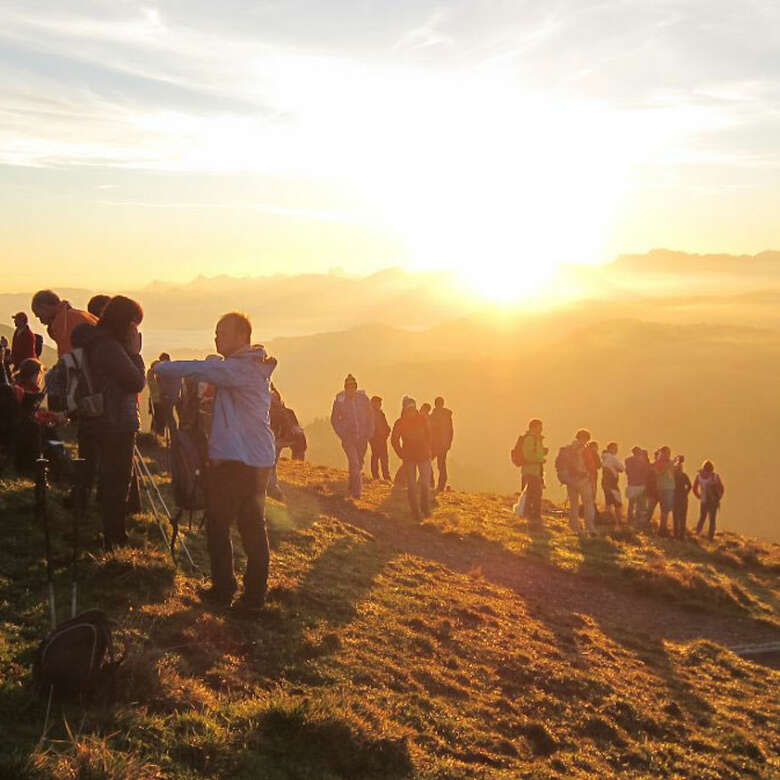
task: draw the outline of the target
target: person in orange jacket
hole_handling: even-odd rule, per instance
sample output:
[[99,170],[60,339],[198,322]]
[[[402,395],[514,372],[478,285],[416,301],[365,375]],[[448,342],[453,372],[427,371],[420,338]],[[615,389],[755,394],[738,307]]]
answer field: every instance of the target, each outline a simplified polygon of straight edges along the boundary
[[33,295],[31,307],[33,312],[40,322],[47,326],[48,332],[57,345],[58,358],[72,351],[73,347],[71,339],[73,331],[78,325],[85,323],[96,326],[98,318],[88,312],[73,308],[68,301],[61,300],[57,294],[50,290],[40,290]]

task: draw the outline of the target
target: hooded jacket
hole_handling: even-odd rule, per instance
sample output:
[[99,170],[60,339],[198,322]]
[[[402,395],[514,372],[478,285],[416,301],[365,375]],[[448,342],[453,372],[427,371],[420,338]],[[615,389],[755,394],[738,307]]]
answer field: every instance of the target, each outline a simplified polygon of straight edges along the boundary
[[369,399],[364,390],[358,390],[351,399],[347,398],[346,391],[339,392],[334,400],[331,416],[331,423],[334,430],[343,442],[367,441],[372,438],[374,431],[374,412]]
[[270,411],[271,399],[270,378],[277,364],[276,359],[268,357],[262,346],[246,346],[223,360],[164,361],[155,366],[158,376],[168,379],[190,377],[216,387],[208,450],[211,461],[238,461],[252,467],[271,468],[276,461],[275,440],[270,424]]
[[141,355],[130,355],[116,338],[102,327],[84,322],[73,329],[71,347],[84,349],[94,392],[103,393],[104,415],[97,420],[84,421],[85,424],[107,433],[126,433],[139,431],[140,425],[138,395],[145,386],[145,366]]
[[431,460],[432,454],[430,425],[427,416],[416,410],[413,414],[402,415],[394,424],[391,436],[391,444],[398,457],[405,462],[420,463]]
[[434,408],[430,415],[429,419],[431,431],[431,443],[433,456],[442,455],[451,449],[453,438],[453,433],[452,410],[443,407],[438,408]]

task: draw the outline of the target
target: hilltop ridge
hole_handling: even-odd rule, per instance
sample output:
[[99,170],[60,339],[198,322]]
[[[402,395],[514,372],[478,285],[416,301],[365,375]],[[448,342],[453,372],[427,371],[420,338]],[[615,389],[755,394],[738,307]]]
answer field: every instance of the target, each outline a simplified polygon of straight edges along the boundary
[[[586,543],[573,536],[548,503],[543,528],[535,530],[511,514],[511,497],[450,492],[441,495],[432,518],[418,525],[409,520],[404,492],[373,481],[358,501],[345,498],[343,471],[283,460],[279,469],[288,503],[268,502],[272,557],[268,605],[255,623],[204,608],[196,594],[197,572],[172,569],[150,515],[136,516],[128,549],[106,556],[96,546],[97,517],[91,517],[81,604],[105,608],[117,620],[119,640],[128,651],[112,699],[83,708],[73,704],[54,712],[49,738],[36,748],[45,704],[31,702],[27,679],[32,649],[46,626],[40,532],[16,533],[31,487],[22,481],[4,482],[0,507],[0,622],[0,719],[7,734],[0,756],[0,776],[40,778],[358,778],[745,777],[774,777],[780,769],[778,671],[738,658],[726,647],[780,638],[780,546],[723,534],[715,543],[658,541],[626,530]],[[65,604],[68,518],[55,510],[55,547],[60,555],[61,604]],[[206,566],[205,541],[194,529],[184,534],[199,566]]]

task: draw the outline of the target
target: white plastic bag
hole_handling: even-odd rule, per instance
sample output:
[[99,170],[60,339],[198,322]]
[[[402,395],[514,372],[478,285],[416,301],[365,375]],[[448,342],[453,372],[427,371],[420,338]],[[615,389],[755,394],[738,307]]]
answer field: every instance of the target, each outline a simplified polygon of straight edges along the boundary
[[522,518],[525,516],[525,512],[527,497],[527,487],[521,494],[518,499],[517,503],[513,507],[513,511],[516,516]]

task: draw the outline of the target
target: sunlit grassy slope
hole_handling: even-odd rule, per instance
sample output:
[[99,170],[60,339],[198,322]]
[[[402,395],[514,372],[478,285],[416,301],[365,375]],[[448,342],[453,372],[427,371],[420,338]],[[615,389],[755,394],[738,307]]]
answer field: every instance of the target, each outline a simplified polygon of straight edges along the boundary
[[[30,690],[29,668],[34,648],[46,629],[42,534],[32,519],[30,483],[5,480],[0,498],[0,776],[10,778],[246,778],[407,778],[777,777],[780,772],[780,672],[739,659],[726,646],[780,639],[780,547],[728,536],[712,544],[663,542],[626,532],[585,543],[566,533],[563,521],[548,514],[543,530],[533,530],[510,514],[511,498],[453,492],[441,496],[433,518],[417,526],[408,519],[403,493],[374,482],[357,503],[344,498],[343,472],[283,461],[281,471],[288,504],[269,503],[272,561],[269,603],[259,618],[249,620],[204,609],[195,593],[200,578],[183,566],[176,572],[158,540],[158,530],[146,513],[133,519],[130,549],[108,556],[99,551],[96,516],[89,517],[80,606],[102,606],[116,619],[118,643],[128,652],[112,690],[90,702],[54,703],[49,733],[39,744],[46,706]],[[67,601],[68,515],[53,510],[61,613]],[[185,536],[198,563],[205,565],[205,541],[193,531]]]

